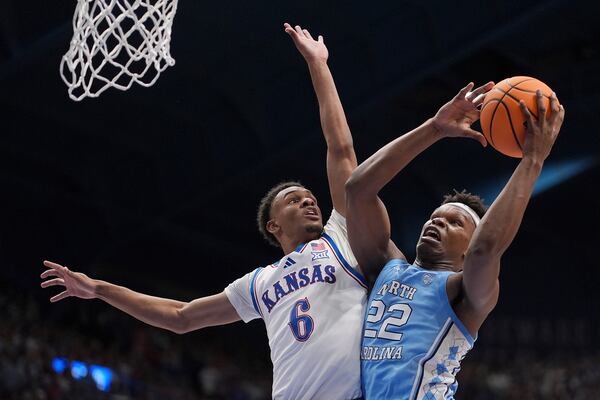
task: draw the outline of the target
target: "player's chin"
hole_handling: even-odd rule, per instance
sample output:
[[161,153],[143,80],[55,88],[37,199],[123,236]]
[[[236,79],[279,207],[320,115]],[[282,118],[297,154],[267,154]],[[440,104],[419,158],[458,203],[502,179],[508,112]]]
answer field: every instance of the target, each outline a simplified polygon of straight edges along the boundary
[[313,233],[319,235],[322,233],[323,229],[323,225],[321,221],[320,220],[318,221],[313,221],[307,222],[304,224],[304,228],[305,232],[309,233]]
[[416,248],[417,250],[417,254],[422,255],[426,257],[438,255],[444,253],[444,248],[440,241],[434,240],[421,239],[417,244]]

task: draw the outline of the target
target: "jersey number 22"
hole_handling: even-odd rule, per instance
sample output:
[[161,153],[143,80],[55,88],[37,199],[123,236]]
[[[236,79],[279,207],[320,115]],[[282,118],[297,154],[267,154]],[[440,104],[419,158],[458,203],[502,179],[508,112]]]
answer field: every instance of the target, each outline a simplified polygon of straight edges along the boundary
[[390,340],[401,340],[403,333],[391,331],[387,327],[400,327],[406,324],[412,312],[411,307],[407,304],[392,304],[386,311],[386,304],[380,300],[374,300],[371,305],[367,319],[367,327],[370,326],[369,323],[377,323],[382,320],[385,313],[390,313],[391,315],[386,318],[381,325],[378,330],[374,329],[365,329],[364,336],[370,338],[378,338]]

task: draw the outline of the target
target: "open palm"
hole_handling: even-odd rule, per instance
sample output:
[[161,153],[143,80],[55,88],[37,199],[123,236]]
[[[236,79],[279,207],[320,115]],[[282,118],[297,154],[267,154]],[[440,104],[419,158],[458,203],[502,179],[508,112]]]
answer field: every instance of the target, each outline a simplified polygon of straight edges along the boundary
[[285,31],[292,39],[298,50],[307,61],[327,61],[328,57],[328,50],[324,43],[323,36],[319,35],[317,40],[313,39],[310,33],[307,29],[303,29],[297,24],[294,29],[289,23],[285,23],[284,26]]
[[94,281],[85,274],[72,271],[61,265],[48,261],[44,261],[44,264],[48,269],[42,273],[40,277],[44,279],[51,277],[57,277],[42,282],[40,287],[45,288],[53,286],[61,286],[65,288],[65,290],[57,295],[53,296],[50,300],[52,302],[56,302],[71,296],[86,299],[90,299],[95,297],[94,288]]
[[471,82],[464,88],[449,102],[440,108],[433,119],[434,126],[446,137],[468,137],[476,140],[485,146],[487,143],[483,135],[471,128],[472,124],[479,119],[480,113],[478,108],[482,103],[487,92],[492,89],[494,83],[490,82],[472,91],[474,84]]

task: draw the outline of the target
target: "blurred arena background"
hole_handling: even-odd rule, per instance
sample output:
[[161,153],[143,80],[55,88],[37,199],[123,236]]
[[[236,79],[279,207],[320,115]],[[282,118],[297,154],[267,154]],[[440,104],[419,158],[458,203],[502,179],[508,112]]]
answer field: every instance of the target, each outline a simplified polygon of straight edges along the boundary
[[[184,300],[219,292],[231,281],[260,265],[279,258],[278,250],[263,242],[254,224],[259,199],[271,185],[288,178],[299,179],[317,194],[323,210],[330,210],[318,110],[305,63],[283,31],[283,22],[298,23],[324,36],[331,54],[329,62],[348,116],[359,161],[430,116],[468,82],[482,83],[515,75],[534,75],[552,86],[566,110],[565,124],[530,204],[518,236],[503,259],[500,303],[481,331],[474,350],[463,363],[458,394],[459,399],[596,399],[600,390],[600,322],[599,203],[600,5],[582,0],[465,2],[403,1],[206,2],[181,0],[173,28],[172,53],[178,64],[166,71],[152,88],[133,87],[129,92],[110,90],[98,98],[72,103],[57,70],[72,33],[71,20],[76,1],[7,1],[0,12],[0,171],[2,220],[0,242],[0,399],[261,399],[270,397],[271,367],[263,322],[239,323],[180,336],[146,326],[100,302],[71,299],[50,306],[50,291],[39,288],[42,259],[56,260],[84,273],[147,293]],[[448,190],[465,188],[484,195],[489,205],[517,163],[474,142],[445,140],[418,158],[383,194],[392,214],[394,239],[412,261],[419,227]]]

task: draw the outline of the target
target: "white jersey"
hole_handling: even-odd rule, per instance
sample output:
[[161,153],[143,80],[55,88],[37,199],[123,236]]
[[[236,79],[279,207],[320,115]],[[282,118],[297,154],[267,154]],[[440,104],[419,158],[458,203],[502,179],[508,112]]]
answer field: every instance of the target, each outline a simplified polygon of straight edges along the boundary
[[230,284],[224,291],[244,323],[260,317],[265,321],[273,366],[273,399],[308,399],[347,400],[361,397],[360,366],[360,343],[366,300],[366,281],[355,268],[357,263],[348,243],[345,218],[334,210],[320,238],[300,246],[277,262],[264,268],[259,268]]

